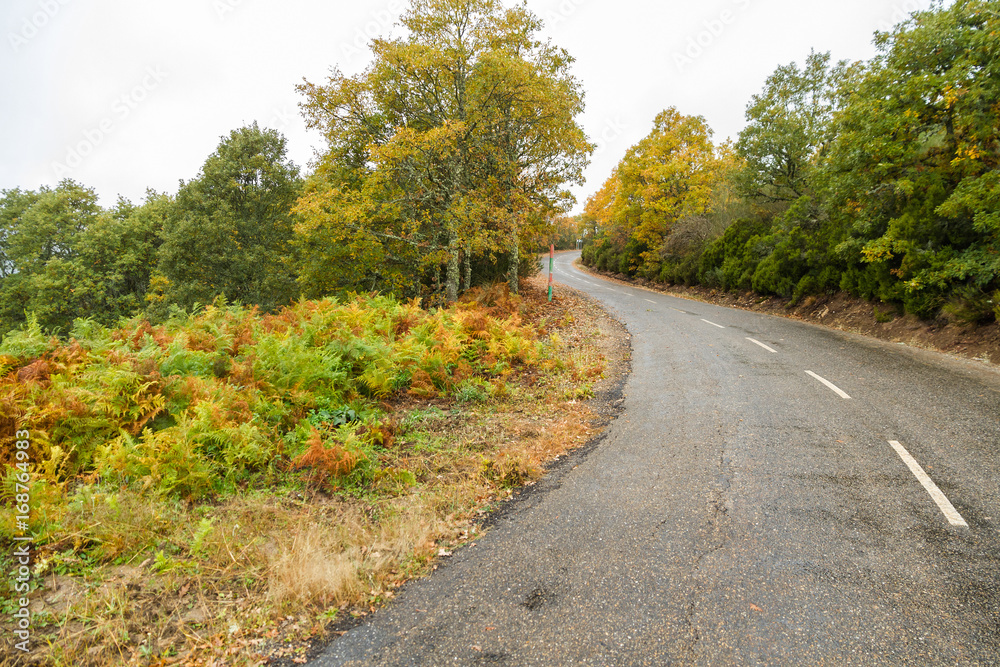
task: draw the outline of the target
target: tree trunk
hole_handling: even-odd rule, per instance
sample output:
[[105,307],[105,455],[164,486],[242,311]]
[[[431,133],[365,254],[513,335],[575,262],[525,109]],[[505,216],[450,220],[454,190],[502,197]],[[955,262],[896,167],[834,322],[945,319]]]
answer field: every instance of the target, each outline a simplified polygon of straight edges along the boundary
[[463,292],[469,291],[471,288],[472,275],[471,260],[471,248],[467,246],[464,250],[464,267]]
[[509,259],[510,263],[508,271],[508,282],[511,293],[515,294],[519,294],[519,268],[520,260],[518,239],[515,237],[512,243],[509,255]]
[[433,294],[431,300],[431,307],[440,307],[444,304],[441,303],[441,269],[440,264],[436,264],[435,268],[434,287]]
[[449,250],[447,266],[446,283],[446,303],[451,304],[457,301],[460,279],[460,270],[459,255],[460,249],[458,236],[453,227],[449,231]]

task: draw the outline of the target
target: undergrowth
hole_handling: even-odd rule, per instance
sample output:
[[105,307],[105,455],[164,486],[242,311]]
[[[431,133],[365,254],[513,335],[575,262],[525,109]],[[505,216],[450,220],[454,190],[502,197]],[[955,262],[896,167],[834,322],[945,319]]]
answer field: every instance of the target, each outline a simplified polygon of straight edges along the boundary
[[[454,308],[429,311],[384,297],[300,302],[272,316],[220,302],[189,315],[179,313],[159,326],[137,318],[111,330],[81,319],[65,342],[46,336],[33,320],[0,344],[0,456],[4,463],[0,541],[6,555],[13,552],[17,487],[17,431],[30,432],[31,534],[34,538],[33,585],[45,587],[47,603],[35,612],[48,648],[34,656],[39,664],[199,664],[204,655],[248,665],[261,655],[286,655],[283,640],[316,636],[332,620],[385,602],[394,587],[428,567],[443,545],[471,538],[454,527],[481,506],[538,476],[540,463],[584,440],[588,426],[564,401],[577,397],[600,372],[600,361],[575,364],[553,332],[560,323],[499,287],[474,292]],[[534,429],[535,419],[560,424],[555,430]],[[0,603],[12,605],[12,591],[4,591]]]
[[[290,468],[310,468],[313,482],[338,487],[365,487],[380,475],[372,449],[383,445],[377,428],[355,429],[353,423],[375,420],[377,401],[404,391],[419,397],[482,396],[514,369],[546,364],[544,349],[529,329],[521,327],[516,312],[498,316],[472,302],[451,310],[428,311],[384,297],[360,297],[344,305],[335,301],[302,302],[271,316],[234,306],[213,305],[192,316],[175,317],[160,327],[136,319],[113,331],[86,321],[77,321],[68,343],[44,337],[35,322],[6,338],[0,346],[0,402],[4,416],[0,428],[0,458],[8,467],[2,488],[8,501],[13,488],[16,430],[29,430],[35,484],[52,489],[47,521],[37,521],[31,527],[44,542],[57,524],[64,491],[83,480],[100,480],[122,487],[191,500],[229,492],[271,479]],[[0,535],[11,536],[13,516],[7,512],[0,521]]]

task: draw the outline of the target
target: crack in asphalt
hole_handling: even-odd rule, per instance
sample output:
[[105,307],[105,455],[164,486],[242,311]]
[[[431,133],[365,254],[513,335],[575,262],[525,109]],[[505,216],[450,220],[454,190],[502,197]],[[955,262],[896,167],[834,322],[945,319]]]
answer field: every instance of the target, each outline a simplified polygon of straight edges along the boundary
[[689,638],[682,646],[680,659],[681,664],[696,664],[698,655],[697,647],[703,639],[695,620],[698,601],[706,587],[705,583],[699,580],[703,562],[712,555],[724,549],[731,538],[727,530],[727,522],[731,500],[730,496],[732,469],[723,447],[719,456],[719,474],[716,478],[717,488],[712,489],[706,502],[707,516],[705,523],[708,529],[707,541],[711,541],[710,546],[699,551],[691,565],[692,578],[697,580],[691,591],[683,619]]

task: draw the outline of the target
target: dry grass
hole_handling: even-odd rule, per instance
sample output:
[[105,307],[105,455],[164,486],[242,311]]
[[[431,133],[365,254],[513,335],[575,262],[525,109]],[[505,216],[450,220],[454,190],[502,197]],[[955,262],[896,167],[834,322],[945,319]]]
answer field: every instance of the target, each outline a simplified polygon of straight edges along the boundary
[[362,553],[356,548],[348,550],[341,548],[339,540],[329,534],[329,529],[316,524],[297,526],[292,536],[284,541],[269,564],[267,598],[282,608],[287,603],[323,606],[340,606],[356,598],[363,586],[358,575]]

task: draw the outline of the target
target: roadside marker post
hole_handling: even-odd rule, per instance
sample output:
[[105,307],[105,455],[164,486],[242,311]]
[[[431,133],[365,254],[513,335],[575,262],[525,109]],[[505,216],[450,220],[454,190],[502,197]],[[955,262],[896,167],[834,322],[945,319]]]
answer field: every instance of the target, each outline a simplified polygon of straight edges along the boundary
[[553,298],[554,270],[554,244],[550,244],[550,252],[549,275],[548,300],[550,303]]

